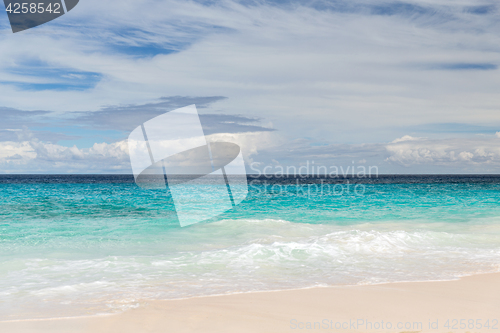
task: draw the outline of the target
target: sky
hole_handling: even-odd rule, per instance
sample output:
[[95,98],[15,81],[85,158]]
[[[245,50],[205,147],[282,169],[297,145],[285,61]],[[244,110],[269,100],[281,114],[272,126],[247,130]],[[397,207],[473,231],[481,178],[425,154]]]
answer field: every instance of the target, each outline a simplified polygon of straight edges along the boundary
[[193,104],[197,106],[207,139],[239,143],[249,173],[289,166],[376,167],[380,174],[403,173],[500,173],[500,3],[488,0],[411,0],[407,1],[351,0],[196,1],[158,0],[82,0],[71,12],[41,26],[13,34],[5,10],[0,12],[0,173],[131,173],[126,139],[132,130],[147,120],[174,109]]

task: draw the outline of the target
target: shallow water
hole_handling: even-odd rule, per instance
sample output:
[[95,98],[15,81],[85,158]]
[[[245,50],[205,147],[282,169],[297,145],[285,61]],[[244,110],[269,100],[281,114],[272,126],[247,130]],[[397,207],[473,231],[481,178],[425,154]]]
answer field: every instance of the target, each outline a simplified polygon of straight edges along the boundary
[[382,176],[370,179],[320,178],[248,178],[250,183],[248,198],[232,210],[207,222],[183,228],[179,226],[171,198],[163,191],[137,188],[131,176],[0,176],[0,320],[52,316],[69,316],[113,312],[136,306],[149,299],[167,299],[218,294],[345,284],[362,284],[403,281],[447,280],[471,274],[500,271],[500,176]]

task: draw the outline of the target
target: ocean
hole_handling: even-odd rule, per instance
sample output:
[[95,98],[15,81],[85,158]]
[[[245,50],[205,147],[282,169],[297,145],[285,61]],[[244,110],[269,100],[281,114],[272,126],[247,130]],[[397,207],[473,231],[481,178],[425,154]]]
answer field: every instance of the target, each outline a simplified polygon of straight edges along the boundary
[[209,221],[180,228],[173,202],[167,191],[139,188],[131,175],[1,175],[0,180],[0,320],[9,320],[105,314],[140,306],[154,299],[172,299],[247,292],[405,281],[451,280],[468,275],[500,271],[500,175],[381,175],[371,178],[341,177],[280,177],[248,176],[249,190],[247,198],[233,209]]

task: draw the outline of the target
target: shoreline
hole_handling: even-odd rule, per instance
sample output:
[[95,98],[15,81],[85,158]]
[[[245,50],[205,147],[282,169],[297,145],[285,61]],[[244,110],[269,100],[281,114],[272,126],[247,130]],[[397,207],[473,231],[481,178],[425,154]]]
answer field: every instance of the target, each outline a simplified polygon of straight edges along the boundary
[[396,284],[415,283],[449,282],[456,281],[466,278],[479,275],[500,274],[500,272],[488,272],[484,273],[475,273],[458,277],[454,279],[434,280],[400,281],[382,282],[378,283],[356,284],[314,286],[297,288],[285,289],[263,290],[239,292],[233,292],[224,294],[202,295],[189,297],[168,299],[141,299],[136,302],[143,305],[116,312],[76,315],[64,317],[51,317],[33,318],[4,320],[0,320],[0,324],[4,323],[8,323],[28,321],[44,321],[57,320],[74,319],[100,317],[120,315],[121,314],[134,309],[141,308],[152,302],[167,302],[184,301],[203,298],[222,297],[238,295],[244,295],[258,293],[275,293],[306,290],[313,289],[344,288],[366,286],[376,286]]
[[[0,322],[0,331],[21,333],[54,332],[84,333],[91,332],[166,332],[282,332],[309,331],[370,332],[406,332],[410,331],[433,332],[500,332],[500,273],[483,273],[466,276],[455,280],[383,283],[382,284],[316,287],[288,290],[253,292],[206,296],[171,300],[140,300],[146,305],[119,313],[72,317],[7,321]],[[489,329],[477,328],[488,320]],[[465,322],[466,328],[461,330],[459,321]],[[397,323],[403,323],[403,328],[397,328]],[[453,320],[457,320],[457,325],[453,326]],[[445,328],[446,320],[451,321]]]

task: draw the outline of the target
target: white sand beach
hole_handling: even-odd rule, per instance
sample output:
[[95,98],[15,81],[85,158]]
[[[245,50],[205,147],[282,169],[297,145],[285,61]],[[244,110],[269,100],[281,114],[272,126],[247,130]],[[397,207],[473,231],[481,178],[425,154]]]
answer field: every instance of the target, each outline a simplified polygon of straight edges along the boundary
[[165,301],[150,301],[144,306],[114,315],[76,318],[4,322],[0,322],[0,332],[11,333],[36,333],[40,332],[63,333],[88,333],[189,332],[222,333],[226,332],[257,333],[302,332],[492,332],[500,331],[500,274],[485,274],[466,277],[455,281],[413,282],[374,285],[329,287],[284,291],[249,293]]

